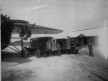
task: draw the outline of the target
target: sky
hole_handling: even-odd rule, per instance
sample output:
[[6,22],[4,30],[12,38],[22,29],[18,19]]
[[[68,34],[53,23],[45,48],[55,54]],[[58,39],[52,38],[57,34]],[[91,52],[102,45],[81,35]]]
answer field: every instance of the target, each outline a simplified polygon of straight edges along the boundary
[[[7,15],[10,16],[11,19],[22,19],[28,21],[33,24],[33,23],[37,23],[35,24],[40,25],[52,28],[60,29],[64,31],[64,32],[57,35],[52,35],[50,36],[61,37],[72,36],[76,36],[81,33],[87,35],[96,35],[98,34],[96,33],[101,31],[101,28],[93,30],[82,31],[76,32],[71,32],[73,31],[85,29],[92,28],[103,27],[105,22],[107,22],[108,20],[108,8],[107,10],[108,4],[108,0],[2,0],[2,13]],[[35,36],[34,34],[33,36]]]

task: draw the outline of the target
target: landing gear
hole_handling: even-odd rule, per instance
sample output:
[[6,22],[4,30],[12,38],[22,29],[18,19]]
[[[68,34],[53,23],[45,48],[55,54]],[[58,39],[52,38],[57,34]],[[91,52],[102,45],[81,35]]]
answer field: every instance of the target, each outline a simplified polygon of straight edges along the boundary
[[18,30],[19,36],[21,38],[20,43],[21,41],[21,49],[22,47],[21,53],[21,57],[25,58],[26,56],[27,58],[28,54],[27,48],[25,48],[23,44],[24,44],[23,41],[24,40],[26,40],[31,37],[32,33],[31,32],[31,28],[35,25],[33,24],[32,26],[28,27],[29,26],[25,27],[27,26],[22,26],[20,30]]
[[26,48],[23,48],[21,51],[21,56],[22,58],[26,58],[28,56],[28,52]]
[[61,56],[60,50],[57,50],[58,57],[59,56]]

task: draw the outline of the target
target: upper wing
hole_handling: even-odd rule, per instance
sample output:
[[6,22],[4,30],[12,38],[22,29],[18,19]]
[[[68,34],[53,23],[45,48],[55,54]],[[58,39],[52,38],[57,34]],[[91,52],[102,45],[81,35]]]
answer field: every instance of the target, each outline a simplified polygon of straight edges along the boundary
[[11,20],[12,23],[22,23],[25,24],[30,22],[23,20],[22,20]]
[[[57,34],[63,32],[63,31],[58,29],[50,28],[44,26],[34,25],[31,30],[33,34]],[[34,24],[29,24],[21,23],[17,23],[13,25],[15,26],[13,27],[15,27],[13,31],[13,34],[17,34],[19,29],[21,29],[21,27],[26,26],[24,27],[29,27],[33,25]]]

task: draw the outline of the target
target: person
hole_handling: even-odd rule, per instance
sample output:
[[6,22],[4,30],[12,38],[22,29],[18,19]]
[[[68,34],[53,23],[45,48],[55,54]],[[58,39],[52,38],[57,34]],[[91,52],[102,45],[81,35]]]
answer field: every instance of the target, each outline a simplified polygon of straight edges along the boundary
[[89,51],[89,55],[93,57],[93,47],[91,43],[89,43],[88,46]]
[[66,53],[70,53],[71,49],[71,45],[72,47],[70,39],[68,36],[66,43]]
[[60,53],[61,47],[59,43],[57,43],[58,55],[58,56],[62,55]]

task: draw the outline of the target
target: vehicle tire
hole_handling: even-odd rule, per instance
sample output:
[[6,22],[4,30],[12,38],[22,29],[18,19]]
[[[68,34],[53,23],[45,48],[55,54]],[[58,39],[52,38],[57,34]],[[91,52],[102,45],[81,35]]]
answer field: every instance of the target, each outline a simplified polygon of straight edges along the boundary
[[77,51],[76,49],[74,53],[78,53],[78,49]]
[[36,50],[35,52],[35,56],[38,57],[40,57],[40,50]]

